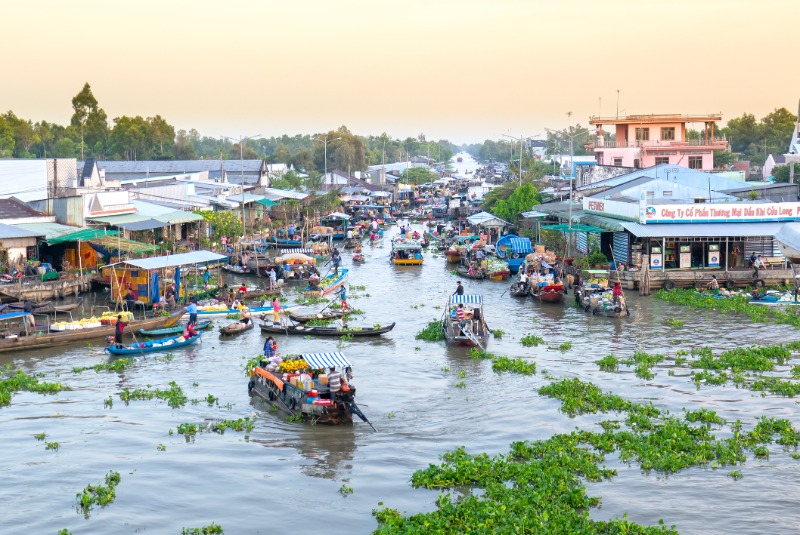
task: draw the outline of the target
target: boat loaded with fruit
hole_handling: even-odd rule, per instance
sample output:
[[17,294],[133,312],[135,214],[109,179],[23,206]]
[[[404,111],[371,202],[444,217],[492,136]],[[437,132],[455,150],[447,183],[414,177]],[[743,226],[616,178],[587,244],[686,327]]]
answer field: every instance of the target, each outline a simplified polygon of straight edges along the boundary
[[352,365],[342,352],[331,353],[308,353],[283,357],[275,356],[259,362],[251,367],[248,389],[251,396],[257,397],[293,418],[334,425],[352,423],[354,414],[372,426],[355,402],[356,388],[351,384],[352,374]]

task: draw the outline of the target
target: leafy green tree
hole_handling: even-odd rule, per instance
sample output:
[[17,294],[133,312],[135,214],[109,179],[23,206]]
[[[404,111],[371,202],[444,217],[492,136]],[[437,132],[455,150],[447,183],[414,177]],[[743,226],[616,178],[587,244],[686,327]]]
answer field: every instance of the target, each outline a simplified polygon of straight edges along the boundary
[[79,156],[79,148],[73,140],[69,137],[63,137],[57,141],[54,148],[54,156],[60,158],[74,158]]
[[175,158],[178,160],[190,160],[196,158],[196,154],[189,135],[185,130],[182,129],[177,131],[175,139]]
[[9,158],[13,156],[15,146],[14,131],[13,125],[9,123],[5,116],[0,116],[0,157]]
[[736,154],[730,151],[726,150],[715,150],[713,155],[714,165],[714,169],[721,169],[726,168],[730,165],[736,162],[738,159]]
[[790,165],[794,165],[794,183],[800,183],[800,163],[794,161],[794,163],[775,166],[772,173],[775,182],[782,183],[788,183],[790,176]]
[[98,142],[106,143],[109,131],[108,126],[107,116],[104,110],[98,106],[98,102],[94,96],[88,81],[79,93],[74,96],[72,100],[72,105],[74,112],[71,118],[70,124],[74,127],[80,136],[81,148],[81,158],[84,159],[84,146],[92,147]]
[[423,184],[432,182],[438,179],[438,175],[427,168],[423,167],[412,167],[402,171],[400,178],[401,182],[408,184]]
[[239,220],[237,215],[230,211],[196,210],[195,213],[202,216],[209,227],[211,231],[212,238],[216,239],[222,236],[242,236],[244,228],[242,222]]
[[[530,182],[525,182],[521,185],[513,189],[512,193],[505,198],[498,198],[491,207],[491,213],[507,221],[512,224],[516,224],[518,218],[521,213],[530,210],[534,206],[540,204],[541,198],[535,186]],[[493,192],[499,189],[501,188],[496,188]]]

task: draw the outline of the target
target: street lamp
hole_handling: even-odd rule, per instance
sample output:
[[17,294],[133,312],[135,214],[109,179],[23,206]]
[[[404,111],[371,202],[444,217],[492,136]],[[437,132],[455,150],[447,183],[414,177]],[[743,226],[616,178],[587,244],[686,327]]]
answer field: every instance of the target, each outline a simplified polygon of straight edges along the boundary
[[[246,234],[246,223],[244,207],[244,188],[245,184],[244,180],[243,163],[243,142],[247,140],[251,140],[260,138],[261,134],[245,137],[239,136],[238,140],[240,147],[240,165],[242,196],[241,209],[241,213],[243,226],[243,230]],[[226,139],[231,140],[235,140],[235,138],[224,136],[222,136]]]
[[527,140],[533,139],[540,136],[539,135],[535,135],[527,137],[520,136],[519,138],[507,134],[503,134],[503,136],[514,140],[518,140],[520,144],[520,148],[519,155],[520,161],[518,169],[519,173],[519,185],[522,186],[522,175],[523,171],[522,168],[523,142]]
[[[334,138],[329,140],[328,138],[328,134],[323,134],[322,136],[324,139],[324,181],[327,180],[327,144],[331,141],[341,140],[341,137]],[[349,183],[349,176],[348,181]]]

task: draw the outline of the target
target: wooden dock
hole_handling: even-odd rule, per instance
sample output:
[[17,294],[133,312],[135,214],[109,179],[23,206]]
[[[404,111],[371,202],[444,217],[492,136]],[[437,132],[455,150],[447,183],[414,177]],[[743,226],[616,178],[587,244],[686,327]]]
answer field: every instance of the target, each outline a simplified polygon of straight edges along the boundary
[[[748,268],[729,270],[706,268],[704,269],[684,269],[650,270],[649,274],[651,291],[662,288],[699,288],[707,286],[713,275],[717,278],[720,288],[740,288],[750,286],[762,286],[793,285],[793,279],[794,275],[791,269],[767,268],[759,270],[759,279],[753,279],[753,270]],[[628,290],[640,289],[641,270],[634,271],[608,272],[608,282],[616,281],[618,275],[624,288]]]

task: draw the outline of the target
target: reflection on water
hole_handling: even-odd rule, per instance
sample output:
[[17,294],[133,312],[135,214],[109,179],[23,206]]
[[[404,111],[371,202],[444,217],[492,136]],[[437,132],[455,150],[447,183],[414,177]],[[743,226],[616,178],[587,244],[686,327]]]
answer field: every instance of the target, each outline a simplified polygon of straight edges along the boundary
[[[677,415],[685,408],[709,407],[731,422],[740,418],[746,427],[765,414],[800,422],[794,398],[761,397],[733,387],[694,387],[687,368],[675,368],[670,358],[655,368],[656,378],[645,381],[623,366],[619,373],[600,372],[595,361],[610,353],[624,359],[637,349],[674,356],[676,350],[709,345],[721,350],[752,343],[784,342],[800,338],[798,332],[785,325],[756,324],[704,311],[692,311],[633,294],[628,296],[632,317],[616,319],[589,315],[574,306],[571,293],[560,306],[509,297],[507,283],[465,280],[466,292],[483,294],[487,323],[505,335],[488,340],[487,349],[496,354],[536,360],[539,374],[529,377],[494,373],[488,361],[472,359],[467,350],[413,338],[429,321],[439,319],[457,278],[433,251],[424,251],[424,266],[399,268],[388,263],[388,246],[364,247],[367,263],[353,267],[345,253],[344,266],[351,269],[351,284],[367,287],[352,293],[353,306],[366,312],[353,325],[397,324],[393,331],[377,339],[307,338],[303,336],[277,336],[281,353],[343,351],[353,363],[360,407],[379,432],[359,421],[348,427],[325,427],[285,421],[285,415],[270,413],[267,405],[251,405],[242,365],[262,350],[264,337],[258,328],[221,342],[216,335],[223,320],[197,344],[175,351],[172,360],[149,354],[121,373],[71,370],[108,360],[101,347],[81,345],[0,356],[0,363],[10,362],[72,388],[54,396],[17,392],[9,406],[1,408],[0,500],[4,505],[0,534],[54,533],[65,527],[76,533],[180,533],[182,526],[220,524],[228,533],[268,533],[297,529],[298,519],[308,518],[310,505],[329,533],[367,533],[376,526],[370,512],[380,501],[409,513],[431,510],[437,493],[412,489],[408,483],[413,471],[438,462],[440,453],[463,445],[473,452],[502,453],[515,440],[538,439],[579,427],[593,428],[596,417],[565,418],[555,400],[539,397],[535,390],[548,382],[544,372],[556,377],[579,377],[635,401],[647,400]],[[778,447],[767,460],[746,462],[740,482],[725,476],[729,470],[692,469],[664,478],[622,465],[619,477],[590,487],[591,494],[601,496],[603,507],[591,513],[594,518],[628,517],[652,525],[662,518],[683,532],[792,533],[800,522],[800,513],[786,501],[798,488],[800,465]],[[112,469],[123,474],[116,501],[85,520],[72,509],[74,494]],[[253,432],[200,433],[190,443],[175,432],[180,423],[199,423],[257,415]],[[122,403],[118,395],[123,388],[166,388],[171,380],[183,388],[188,404],[175,410],[159,400]],[[254,498],[267,507],[280,506],[281,515],[270,515],[267,525],[253,512]],[[46,451],[32,436],[43,432],[62,445],[58,452]],[[529,332],[545,338],[545,345],[524,349],[518,340]],[[355,490],[346,500],[336,493],[343,481]],[[670,317],[685,321],[683,329],[667,325]],[[553,348],[569,340],[573,348],[565,353]],[[229,282],[264,280],[238,276]],[[207,404],[209,393],[220,402]],[[113,408],[102,405],[111,396]]]

